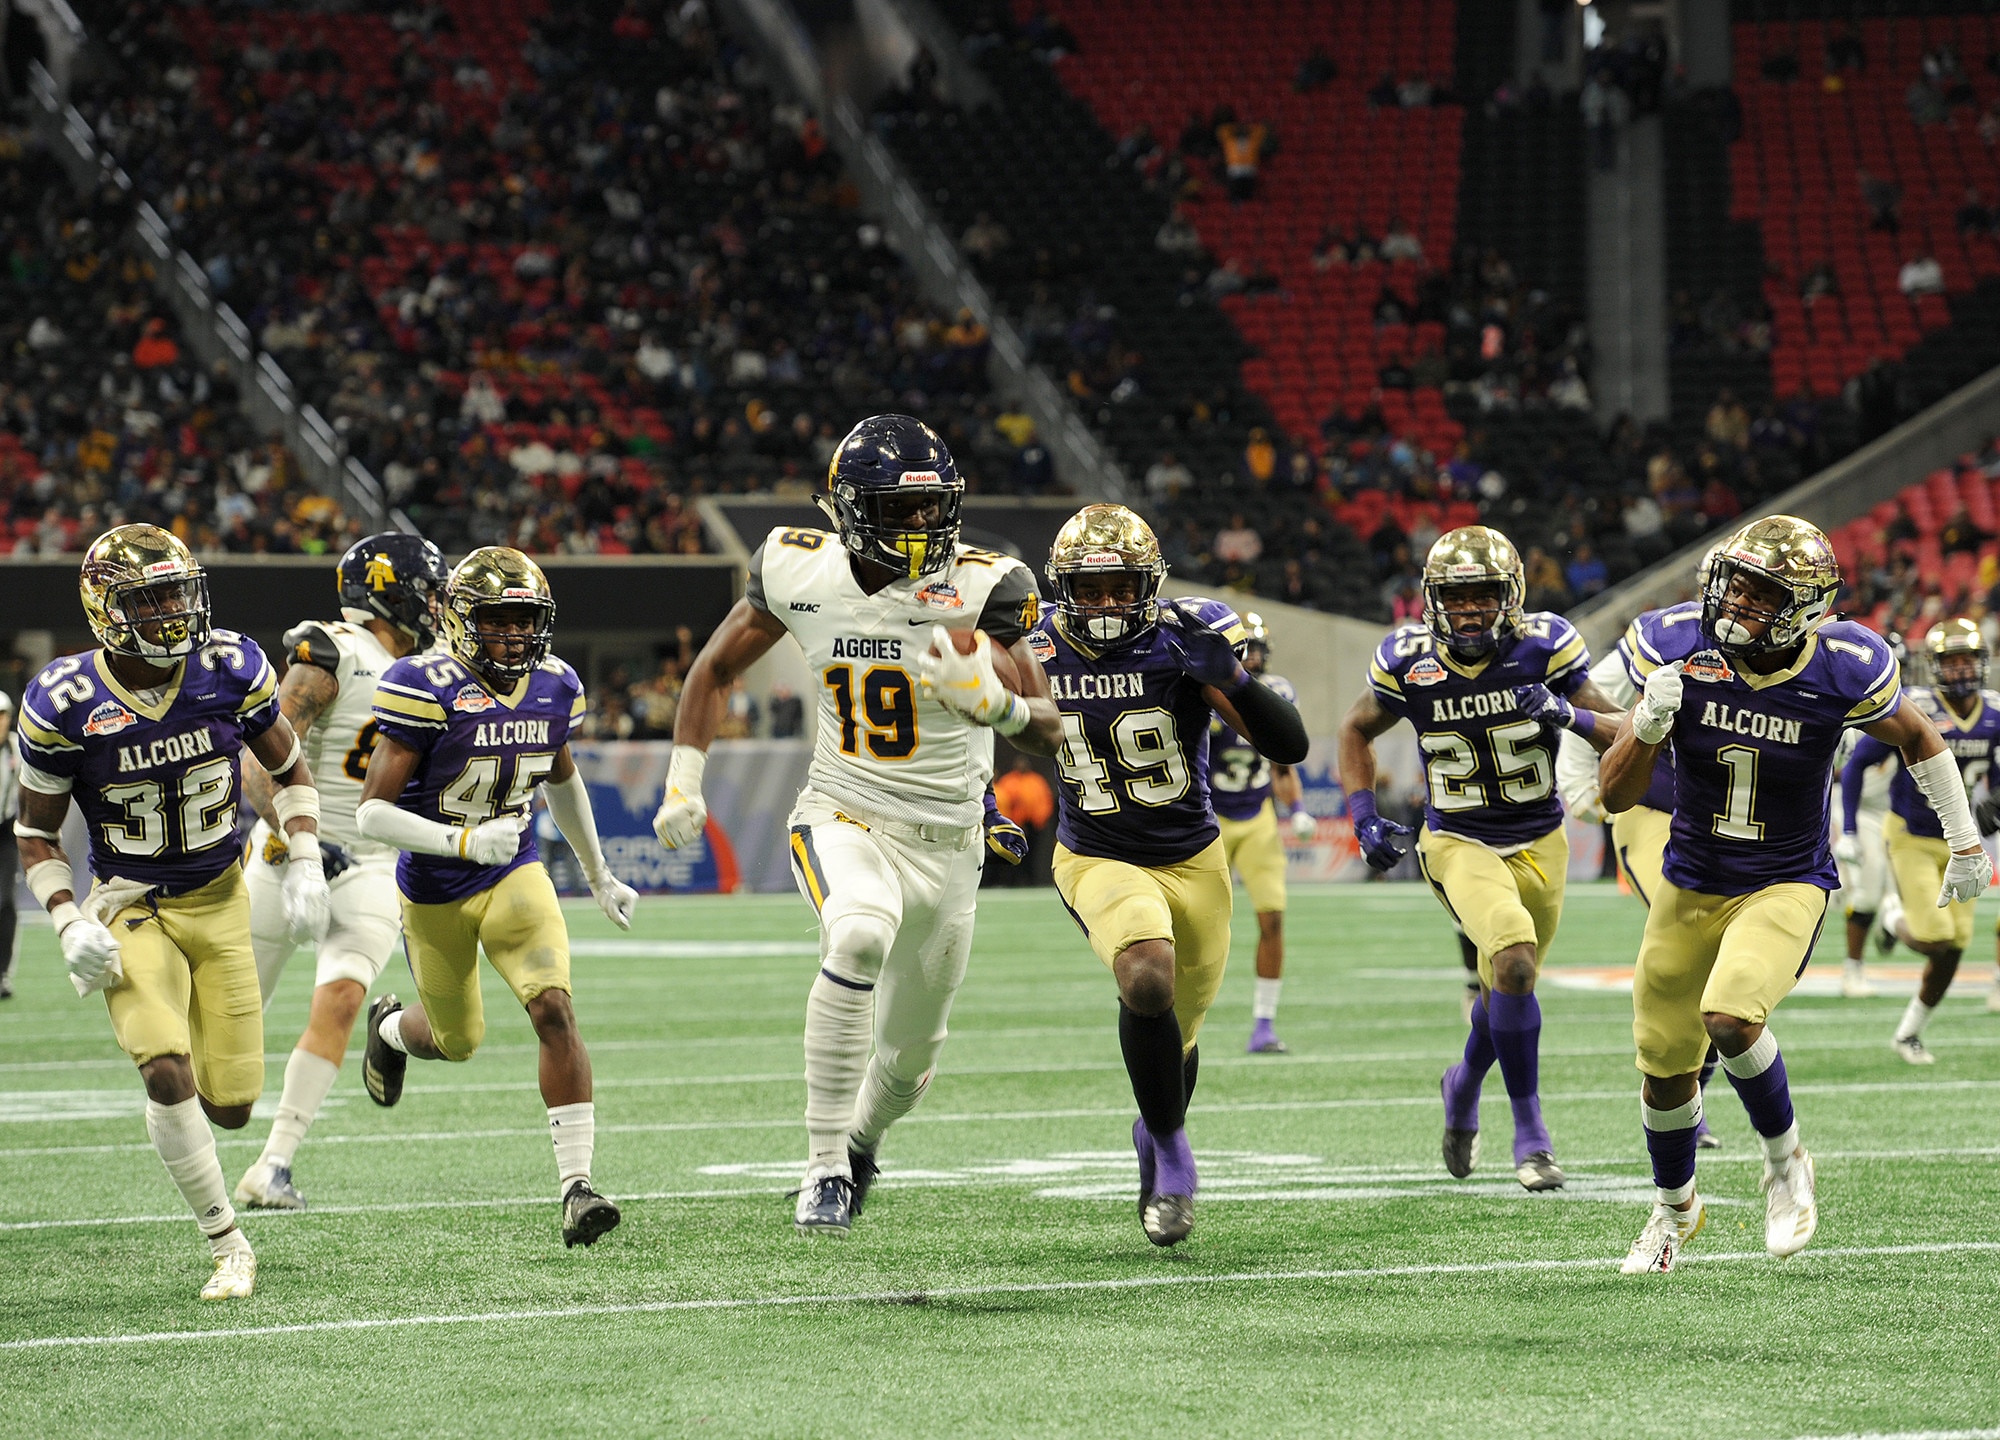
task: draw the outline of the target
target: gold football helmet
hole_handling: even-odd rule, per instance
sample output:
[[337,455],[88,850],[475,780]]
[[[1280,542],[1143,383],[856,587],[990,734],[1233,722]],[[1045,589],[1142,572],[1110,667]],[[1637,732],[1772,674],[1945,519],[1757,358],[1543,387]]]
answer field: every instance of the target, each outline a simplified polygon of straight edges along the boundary
[[[549,652],[556,610],[551,589],[543,570],[522,551],[491,545],[472,552],[454,568],[444,585],[440,616],[442,630],[452,656],[499,686],[511,687],[541,664]],[[503,626],[493,611],[526,609],[529,628]],[[497,647],[505,658],[495,658],[491,647]]]
[[1246,611],[1241,618],[1244,638],[1237,648],[1248,669],[1254,674],[1262,673],[1268,661],[1270,648],[1269,631],[1259,613]]
[[1925,638],[1924,647],[1928,655],[1934,684],[1939,693],[1953,699],[1970,699],[1985,687],[1990,652],[1978,624],[1969,618],[1959,617],[1937,623]]
[[[1787,650],[1799,644],[1827,618],[1841,583],[1840,568],[1825,534],[1809,523],[1792,516],[1765,516],[1746,525],[1725,541],[1711,568],[1703,596],[1703,629],[1723,653],[1736,656]],[[1786,598],[1774,608],[1727,600],[1732,581],[1740,576],[1774,585]],[[1753,636],[1743,620],[1767,620],[1763,633]]]
[[151,524],[128,524],[105,532],[87,550],[80,572],[80,598],[93,634],[107,651],[163,665],[186,656],[206,645],[211,630],[209,594],[205,572],[186,545],[172,533]]
[[[1124,505],[1096,504],[1085,507],[1063,525],[1052,546],[1047,569],[1061,620],[1069,633],[1093,643],[1108,644],[1134,639],[1158,621],[1158,592],[1167,570],[1156,535],[1144,519]],[[1131,600],[1086,605],[1077,598],[1074,584],[1080,576],[1132,575],[1136,582]]]
[[[1521,624],[1525,599],[1525,569],[1514,543],[1498,531],[1480,524],[1457,528],[1439,537],[1428,553],[1422,574],[1427,626],[1439,644],[1461,657],[1473,658],[1493,652],[1503,637]],[[1491,619],[1475,630],[1462,630],[1445,611],[1444,601],[1475,587],[1490,587],[1496,597]],[[1476,616],[1487,614],[1483,606]]]

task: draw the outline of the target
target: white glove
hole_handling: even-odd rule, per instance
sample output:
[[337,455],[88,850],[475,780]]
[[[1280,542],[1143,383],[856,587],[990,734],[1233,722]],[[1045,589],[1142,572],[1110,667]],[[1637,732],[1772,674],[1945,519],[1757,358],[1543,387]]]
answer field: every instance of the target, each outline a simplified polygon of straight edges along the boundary
[[1294,838],[1302,842],[1309,841],[1315,838],[1317,833],[1317,820],[1311,813],[1303,809],[1292,811],[1290,822]]
[[1849,866],[1857,864],[1862,859],[1858,836],[1855,832],[1844,831],[1833,841],[1832,848],[1833,856],[1840,864]]
[[701,787],[707,753],[685,745],[676,745],[672,751],[662,802],[653,820],[654,833],[665,848],[678,849],[692,845],[704,832],[708,813]]
[[284,915],[294,944],[316,944],[324,939],[330,924],[331,897],[316,839],[311,846],[301,845],[304,835],[289,836],[289,856],[283,868],[281,895]]
[[1646,744],[1659,744],[1668,737],[1683,699],[1682,660],[1656,668],[1647,678],[1643,694],[1632,713],[1634,732],[1637,738]]
[[976,648],[969,654],[958,653],[948,627],[934,625],[931,650],[917,659],[922,693],[951,710],[979,724],[990,726],[1013,715],[1017,699],[1000,683],[992,663],[990,638],[983,632],[976,632]]
[[1990,885],[1992,875],[1992,863],[1983,850],[1970,854],[1954,853],[1948,863],[1938,901],[1938,908],[1944,908],[1953,901],[1972,902]]
[[619,880],[607,870],[596,876],[587,878],[593,897],[604,915],[621,930],[630,930],[632,917],[637,897],[637,891]]
[[119,983],[123,979],[119,941],[102,923],[79,915],[61,927],[59,938],[66,965],[79,998]]
[[462,857],[477,865],[490,867],[505,864],[513,859],[519,848],[519,836],[528,822],[527,816],[510,812],[464,830],[460,846]]

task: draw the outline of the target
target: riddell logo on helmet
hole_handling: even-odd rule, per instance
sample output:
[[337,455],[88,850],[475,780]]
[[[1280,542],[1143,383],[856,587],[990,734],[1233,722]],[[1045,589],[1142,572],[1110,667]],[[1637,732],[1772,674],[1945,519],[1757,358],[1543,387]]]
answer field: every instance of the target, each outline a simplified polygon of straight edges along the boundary
[[148,577],[180,574],[183,568],[180,562],[174,559],[167,559],[152,563],[145,567],[142,573]]
[[1078,563],[1083,566],[1092,567],[1102,567],[1123,568],[1125,563],[1123,555],[1110,551],[1098,551],[1085,554]]
[[1487,568],[1483,565],[1476,563],[1460,563],[1452,565],[1447,568],[1447,575],[1456,578],[1479,578],[1487,575]]
[[898,483],[902,485],[935,485],[943,483],[942,477],[934,470],[923,470],[921,471],[905,471],[901,476]]
[[541,598],[535,590],[529,587],[511,586],[503,589],[501,598],[507,600],[536,600]]

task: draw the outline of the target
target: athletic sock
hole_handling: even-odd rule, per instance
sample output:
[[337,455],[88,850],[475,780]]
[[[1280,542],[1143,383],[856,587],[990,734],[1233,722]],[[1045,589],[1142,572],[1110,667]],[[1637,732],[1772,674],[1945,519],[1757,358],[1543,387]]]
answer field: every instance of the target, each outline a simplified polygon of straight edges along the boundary
[[1141,1117],[1156,1141],[1164,1139],[1184,1127],[1187,1098],[1181,1031],[1178,1020],[1171,1007],[1156,1016],[1142,1016],[1120,1002],[1119,1033],[1121,1048]]
[[1705,1091],[1711,1081],[1720,1061],[1720,1052],[1712,1043],[1708,1049],[1699,1074],[1698,1088]]
[[547,1108],[550,1130],[559,1176],[558,1197],[564,1197],[575,1182],[589,1180],[594,1143],[594,1102],[586,1101]]
[[1514,1151],[1517,1165],[1529,1154],[1553,1149],[1541,1112],[1538,1093],[1538,1052],[1542,1013],[1535,995],[1515,995],[1494,991],[1488,998],[1490,1031],[1513,1114],[1515,1128]]
[[1849,957],[1844,960],[1844,979],[1851,981],[1860,981],[1865,980],[1865,960],[1860,957]]
[[871,1047],[874,1003],[873,987],[839,980],[822,969],[809,992],[804,1036],[807,1094],[806,1117],[809,1141],[809,1173],[848,1175],[847,1144]]
[[229,1201],[212,1131],[197,1099],[192,1098],[174,1105],[163,1105],[148,1098],[145,1115],[148,1133],[168,1172],[190,1206],[203,1233],[213,1238],[234,1227],[236,1215]]
[[381,1038],[392,1050],[405,1054],[409,1053],[401,1028],[404,1011],[399,1009],[385,1016],[378,1026],[378,1033]]
[[1694,1193],[1698,1131],[1704,1116],[1701,1094],[1698,1090],[1688,1102],[1671,1110],[1656,1110],[1642,1101],[1642,1119],[1659,1203],[1673,1205],[1685,1203]]
[[1199,1074],[1199,1051],[1198,1045],[1188,1047],[1182,1061],[1184,1105],[1191,1106]]
[[1496,1060],[1496,1052],[1490,1028],[1486,998],[1475,999],[1472,1009],[1470,1028],[1461,1061],[1446,1071],[1444,1090],[1448,1129],[1479,1129],[1479,1097],[1484,1078]]
[[1789,1092],[1786,1069],[1773,1032],[1767,1028],[1755,1043],[1740,1055],[1723,1057],[1721,1063],[1744,1106],[1754,1129],[1768,1142],[1790,1134],[1796,1139],[1795,1116]]
[[233,1227],[228,1231],[208,1237],[212,1255],[217,1258],[236,1251],[250,1251],[251,1247],[246,1237],[240,1229]]
[[935,1072],[929,1070],[912,1082],[897,1081],[885,1074],[879,1052],[870,1058],[857,1100],[850,1140],[854,1148],[873,1154],[890,1125],[914,1109],[925,1093]]
[[1281,978],[1267,979],[1258,976],[1254,981],[1253,1020],[1274,1020],[1277,1011],[1282,982]]
[[1934,1014],[1936,1007],[1924,1005],[1920,997],[1913,997],[1895,1031],[1894,1038],[1899,1041],[1920,1036]]
[[303,1049],[294,1049],[287,1063],[283,1088],[270,1133],[259,1162],[289,1167],[298,1148],[318,1114],[339,1072],[338,1064]]

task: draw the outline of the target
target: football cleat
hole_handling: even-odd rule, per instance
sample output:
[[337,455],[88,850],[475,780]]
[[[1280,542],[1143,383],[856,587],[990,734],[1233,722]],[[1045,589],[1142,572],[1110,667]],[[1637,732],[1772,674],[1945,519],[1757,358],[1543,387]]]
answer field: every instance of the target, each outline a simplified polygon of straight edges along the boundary
[[1185,1239],[1191,1230],[1194,1214],[1194,1198],[1198,1183],[1195,1162],[1186,1132],[1183,1127],[1162,1140],[1148,1133],[1154,1154],[1155,1170],[1153,1180],[1158,1189],[1142,1202],[1140,1214],[1143,1230],[1153,1244],[1163,1247],[1172,1246]]
[[1549,1150],[1538,1150],[1531,1153],[1517,1163],[1517,1179],[1530,1193],[1561,1189],[1567,1178]]
[[1864,978],[1844,975],[1841,985],[1841,997],[1848,999],[1862,999],[1875,998],[1879,993],[1876,987]]
[[1718,1149],[1722,1147],[1722,1140],[1708,1128],[1704,1122],[1697,1130],[1696,1143],[1697,1149]]
[[1781,1258],[1801,1251],[1814,1235],[1817,1225],[1815,1170],[1810,1156],[1801,1146],[1780,1166],[1766,1160],[1762,1187],[1766,1192],[1766,1241],[1768,1253]]
[[616,1203],[594,1191],[587,1180],[577,1180],[564,1195],[562,1233],[566,1249],[578,1245],[590,1246],[600,1237],[618,1226],[622,1217]]
[[1895,1036],[1890,1043],[1891,1049],[1910,1065],[1930,1065],[1935,1063],[1936,1056],[1927,1048],[1919,1035]]
[[1272,1019],[1259,1017],[1255,1022],[1247,1048],[1247,1054],[1289,1054],[1289,1048],[1275,1033]]
[[1149,1241],[1158,1247],[1170,1247],[1185,1239],[1191,1231],[1194,1211],[1193,1196],[1172,1194],[1150,1196],[1141,1206],[1142,1227]]
[[1463,1179],[1473,1173],[1477,1163],[1480,1145],[1479,1129],[1454,1127],[1450,1123],[1450,1100],[1446,1089],[1453,1066],[1447,1069],[1440,1081],[1441,1096],[1446,1100],[1447,1122],[1443,1135],[1442,1154],[1444,1166],[1451,1177]]
[[1990,986],[1986,997],[1985,1008],[1990,1012],[2000,1012],[2000,977],[1998,976]]
[[1705,1205],[1698,1193],[1684,1212],[1666,1204],[1656,1204],[1651,1215],[1621,1265],[1621,1273],[1631,1275],[1668,1272],[1673,1269],[1682,1250],[1701,1230],[1705,1223]]
[[278,1165],[260,1160],[249,1169],[235,1187],[233,1197],[236,1204],[252,1209],[303,1211],[308,1208],[306,1200],[294,1185],[290,1165]]
[[1898,934],[1904,915],[1903,907],[1899,896],[1892,891],[1884,897],[1877,915],[1874,943],[1878,953],[1887,954],[1894,950],[1898,942]]
[[848,1149],[848,1156],[852,1177],[851,1216],[857,1217],[862,1213],[868,1194],[880,1172],[880,1167],[872,1153],[860,1150],[850,1145]]
[[1132,1130],[1132,1137],[1138,1161],[1139,1179],[1139,1214],[1143,1224],[1145,1219],[1147,1206],[1153,1196],[1156,1170],[1156,1154],[1150,1134],[1145,1128],[1143,1119],[1135,1119]]
[[364,1086],[373,1101],[384,1107],[393,1107],[400,1100],[408,1059],[407,1055],[392,1048],[378,1033],[382,1019],[403,1009],[395,994],[383,994],[370,1008],[368,1014],[363,1069]]
[[214,1273],[200,1290],[200,1298],[208,1301],[248,1298],[253,1295],[257,1266],[256,1255],[247,1245],[214,1256]]
[[800,1234],[844,1237],[848,1235],[852,1223],[854,1184],[848,1176],[830,1173],[810,1179],[798,1193],[794,1224]]

